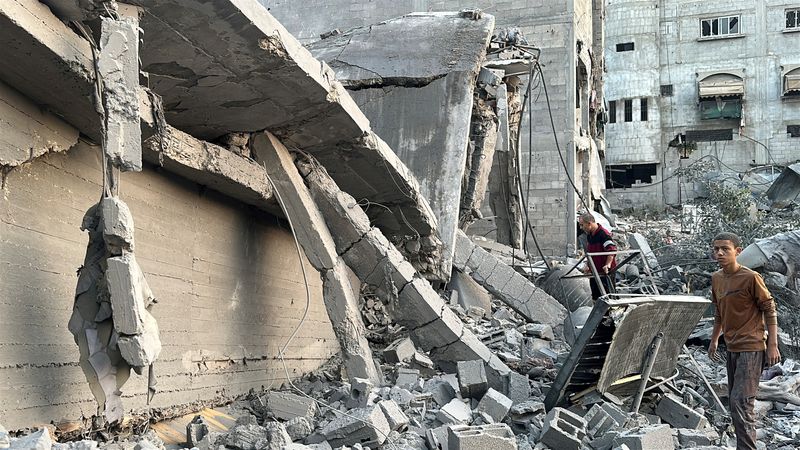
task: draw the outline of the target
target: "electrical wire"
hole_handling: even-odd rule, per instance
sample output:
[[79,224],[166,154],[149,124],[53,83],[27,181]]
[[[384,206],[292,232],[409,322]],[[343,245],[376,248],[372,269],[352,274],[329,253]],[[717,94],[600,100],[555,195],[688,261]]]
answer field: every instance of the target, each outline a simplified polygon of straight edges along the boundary
[[538,60],[534,63],[541,75],[541,80],[544,91],[546,102],[547,104],[551,127],[559,157],[567,178],[586,211],[591,211],[582,194],[575,184],[565,161],[563,153],[558,140],[558,136],[554,121],[551,104],[550,101],[545,77],[540,64]]
[[[303,316],[298,324],[290,335],[283,347],[279,350],[278,357],[281,361],[288,384],[296,393],[313,401],[319,406],[327,408],[336,414],[347,417],[365,424],[384,437],[388,440],[390,436],[367,421],[345,412],[340,411],[329,404],[328,403],[310,396],[295,385],[291,378],[285,358],[285,351],[293,340],[307,319],[310,310],[311,298],[309,283],[302,257],[302,253],[295,229],[292,221],[291,216],[288,212],[279,190],[266,170],[266,165],[264,165],[266,178],[272,187],[275,193],[281,209],[286,217],[289,224],[290,231],[292,235],[300,264],[306,293],[306,301]],[[393,442],[388,442],[389,447],[396,448]]]

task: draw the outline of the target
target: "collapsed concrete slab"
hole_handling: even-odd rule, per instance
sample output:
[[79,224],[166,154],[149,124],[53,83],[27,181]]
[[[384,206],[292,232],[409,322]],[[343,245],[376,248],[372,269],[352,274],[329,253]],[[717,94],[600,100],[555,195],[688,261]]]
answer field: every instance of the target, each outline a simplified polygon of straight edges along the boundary
[[[440,234],[444,247],[435,271],[442,280],[449,277],[455,234],[458,224],[458,205],[461,198],[461,184],[454,182],[464,176],[470,133],[473,90],[494,26],[494,17],[485,14],[476,19],[457,13],[414,13],[366,27],[357,28],[312,44],[308,47],[314,56],[328,63],[369,119],[374,130],[385,139],[420,182],[420,191],[431,205],[438,220]],[[324,165],[331,167],[321,158]]]
[[310,159],[299,159],[296,163],[308,186],[312,197],[331,229],[337,251],[362,282],[367,284],[388,306],[388,310],[395,320],[409,329],[410,336],[417,346],[430,353],[431,357],[440,367],[454,369],[456,361],[471,360],[481,360],[485,365],[490,385],[503,389],[505,377],[511,370],[467,329],[426,280],[422,278],[396,248],[377,229],[369,227],[369,220],[354,198],[341,192],[322,166]]
[[67,150],[78,142],[78,131],[58,117],[45,111],[5,83],[0,82],[0,115],[3,119],[0,123],[0,168],[17,166],[49,152],[62,152]]
[[0,66],[0,79],[46,110],[55,114],[96,142],[100,142],[101,118],[93,105],[94,79],[92,54],[89,42],[77,35],[56,17],[46,5],[36,0],[11,0],[0,2],[0,56],[3,61],[12,62]]
[[171,124],[201,139],[214,140],[233,132],[272,131],[288,148],[301,149],[317,156],[344,190],[357,198],[382,205],[391,210],[392,214],[380,213],[383,208],[370,208],[371,219],[390,236],[435,236],[436,221],[428,203],[419,194],[418,183],[389,147],[371,130],[369,122],[326,64],[319,62],[255,0],[216,0],[212,2],[196,0],[141,0],[136,3],[146,9],[141,22],[146,38],[141,50],[144,70],[151,74],[151,88],[163,98],[166,119]]
[[460,271],[469,274],[473,279],[530,322],[537,322],[553,326],[561,324],[566,316],[566,310],[561,304],[536,286],[523,276],[474,243],[467,235],[458,230],[453,266]]
[[332,233],[328,228],[321,212],[316,206],[312,197],[294,163],[294,158],[276,137],[268,133],[255,135],[252,139],[252,150],[256,159],[264,164],[274,188],[277,192],[299,242],[313,266],[317,269],[322,277],[325,306],[342,349],[345,366],[351,379],[356,377],[370,380],[373,384],[380,384],[381,378],[375,366],[370,348],[366,338],[366,331],[358,305],[358,296],[361,286],[351,286],[349,269],[337,252]]

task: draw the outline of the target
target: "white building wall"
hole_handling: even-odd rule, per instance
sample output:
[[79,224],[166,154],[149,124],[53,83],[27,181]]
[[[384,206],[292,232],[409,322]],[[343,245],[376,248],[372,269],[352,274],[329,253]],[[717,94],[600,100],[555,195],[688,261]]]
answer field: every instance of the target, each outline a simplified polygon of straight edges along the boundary
[[[659,110],[647,124],[636,122],[636,111],[632,123],[621,122],[622,108],[618,101],[618,123],[606,125],[607,164],[645,163],[659,161],[662,203],[678,204],[695,195],[694,186],[675,174],[676,170],[702,159],[711,161],[719,172],[743,172],[757,165],[790,163],[800,159],[800,138],[791,138],[787,132],[787,125],[800,124],[800,101],[783,98],[781,65],[800,64],[800,33],[785,31],[785,9],[800,6],[800,1],[757,0],[712,2],[679,0],[608,0],[606,37],[606,98],[610,100],[649,95]],[[698,72],[739,70],[744,72],[745,89],[742,120],[701,120],[698,105]],[[710,130],[733,129],[733,141],[699,142],[689,159],[680,159],[676,150],[667,144],[678,134],[691,130]],[[740,35],[728,38],[702,39],[700,33],[700,19],[727,15],[741,15]],[[617,43],[631,41],[637,45],[633,52],[617,53],[615,47]],[[673,96],[660,96],[660,85],[673,85]],[[609,197],[637,198],[639,194],[609,193]],[[632,187],[623,191],[631,191],[645,187]]]

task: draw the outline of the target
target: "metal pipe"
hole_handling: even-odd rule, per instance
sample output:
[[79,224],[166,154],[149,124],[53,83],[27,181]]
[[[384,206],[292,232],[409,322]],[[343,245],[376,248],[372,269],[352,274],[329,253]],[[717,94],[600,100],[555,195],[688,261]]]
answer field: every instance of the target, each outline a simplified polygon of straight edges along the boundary
[[688,348],[685,344],[683,347],[683,352],[688,356],[690,360],[696,368],[699,375],[705,384],[706,387],[711,394],[715,401],[721,412],[728,414],[727,410],[717,395],[710,383],[705,376],[700,366],[693,357],[693,355],[689,352]]
[[659,332],[652,340],[643,368],[640,385],[634,401],[629,412],[638,413],[644,393],[658,353],[664,335],[663,332]]

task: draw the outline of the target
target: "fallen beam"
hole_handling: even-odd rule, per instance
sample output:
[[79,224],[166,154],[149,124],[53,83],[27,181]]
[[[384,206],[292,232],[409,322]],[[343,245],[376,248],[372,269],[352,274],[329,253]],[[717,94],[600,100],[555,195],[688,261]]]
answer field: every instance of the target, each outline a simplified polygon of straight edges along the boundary
[[312,196],[331,230],[338,253],[351,268],[362,282],[369,286],[388,307],[389,312],[397,322],[407,327],[413,340],[417,346],[430,353],[432,359],[443,369],[454,369],[457,361],[470,360],[481,360],[485,365],[491,384],[499,390],[504,389],[506,377],[510,375],[510,369],[466,328],[431,286],[387,239],[379,229],[370,227],[369,219],[355,200],[349,195],[341,191],[325,170],[314,160],[297,160],[298,169],[303,176]]
[[556,300],[532,283],[525,277],[473,242],[465,233],[458,231],[457,236],[453,266],[460,271],[471,275],[473,279],[506,304],[530,322],[542,323],[554,326],[562,324],[567,312],[563,306]]
[[358,302],[361,285],[351,286],[350,270],[336,252],[336,248],[331,233],[295,165],[293,157],[277,138],[267,132],[252,137],[252,150],[257,160],[263,162],[277,193],[282,201],[295,233],[309,260],[322,277],[324,302],[333,328],[342,349],[344,362],[349,378],[366,378],[378,386],[381,382],[381,378],[375,366],[370,348],[366,338],[366,330],[361,317]]

